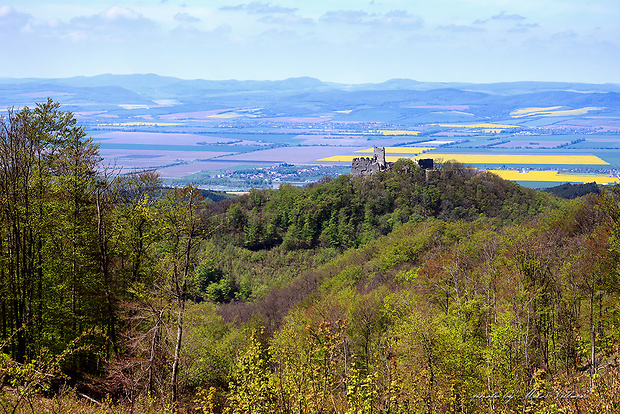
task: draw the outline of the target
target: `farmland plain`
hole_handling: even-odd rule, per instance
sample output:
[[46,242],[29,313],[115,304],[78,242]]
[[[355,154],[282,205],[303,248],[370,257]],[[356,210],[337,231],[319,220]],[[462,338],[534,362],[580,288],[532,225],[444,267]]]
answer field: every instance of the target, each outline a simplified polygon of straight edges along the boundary
[[613,183],[620,172],[620,86],[549,83],[503,84],[440,84],[394,81],[373,85],[339,85],[301,78],[277,82],[235,81],[191,81],[147,75],[108,76],[47,80],[0,80],[0,109],[29,106],[50,96],[62,104],[63,109],[73,112],[90,137],[98,144],[105,163],[127,172],[156,169],[166,181],[177,183],[192,182],[202,186],[242,190],[251,187],[276,187],[284,182],[304,184],[324,176],[346,173],[353,157],[370,156],[374,146],[386,147],[387,160],[394,161],[402,157],[433,158],[439,162],[453,160],[496,172],[505,178],[541,187],[566,182],[596,181]]

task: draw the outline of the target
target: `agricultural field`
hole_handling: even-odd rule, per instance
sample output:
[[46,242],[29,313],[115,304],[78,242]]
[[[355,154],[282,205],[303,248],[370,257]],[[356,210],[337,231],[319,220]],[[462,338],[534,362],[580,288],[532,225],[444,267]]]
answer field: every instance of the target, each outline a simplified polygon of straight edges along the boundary
[[557,171],[531,171],[523,172],[512,170],[488,170],[504,179],[519,182],[527,181],[536,182],[547,182],[564,183],[568,182],[575,183],[587,183],[594,182],[598,184],[612,184],[619,183],[620,181],[617,177],[606,176],[595,174],[564,174]]
[[[477,135],[452,141],[442,140],[421,142],[405,147],[385,147],[387,161],[393,162],[401,158],[433,158],[436,162],[454,161],[470,165],[480,169],[492,171],[503,178],[519,182],[530,187],[545,187],[565,182],[579,183],[592,182],[603,184],[618,183],[620,143],[620,136],[610,134],[584,135],[526,135],[512,134],[499,136]],[[371,156],[374,148],[367,148],[355,152],[349,151],[319,159],[322,162],[350,163],[352,159],[361,156]],[[470,125],[471,128],[480,128],[480,125]]]
[[[408,147],[384,147],[387,153],[394,154],[419,154],[436,148],[434,147],[412,146]],[[368,149],[359,150],[355,152],[362,153],[373,153],[375,148],[366,148]]]
[[[374,146],[386,147],[386,160],[393,162],[403,157],[432,158],[439,162],[453,160],[479,168],[500,171],[502,177],[534,186],[560,182],[596,182],[604,184],[616,182],[613,177],[620,169],[620,136],[612,133],[596,134],[536,134],[519,127],[518,132],[506,133],[515,125],[481,123],[424,125],[410,134],[398,129],[374,129],[367,125],[336,125],[332,123],[319,127],[308,125],[308,118],[287,118],[286,122],[281,119],[276,123],[262,119],[260,129],[252,122],[234,126],[188,120],[186,113],[173,125],[160,125],[156,122],[130,124],[114,122],[103,125],[99,123],[91,135],[99,143],[105,160],[125,170],[138,169],[157,169],[164,178],[176,181],[206,173],[211,184],[217,176],[231,177],[239,170],[261,169],[283,165],[297,165],[301,171],[308,166],[333,166],[342,171],[357,157],[370,156]],[[454,133],[449,139],[442,135],[447,130]],[[273,181],[265,180],[265,186],[273,185]],[[213,116],[209,112],[200,116]]]
[[431,158],[448,161],[453,160],[465,164],[479,165],[500,164],[533,165],[609,165],[609,163],[593,155],[550,155],[528,154],[454,154],[430,152],[425,154],[426,157]]
[[123,171],[156,170],[169,182],[193,182],[198,177],[212,185],[219,179],[239,182],[248,177],[246,185],[271,186],[278,182],[306,183],[322,172],[333,174],[347,172],[353,158],[371,155],[373,146],[386,147],[387,160],[394,161],[402,157],[434,158],[437,162],[455,160],[483,170],[503,171],[502,176],[536,187],[560,181],[581,182],[595,174],[595,181],[609,181],[620,174],[620,85],[583,85],[551,83],[505,84],[441,84],[400,82],[372,85],[342,85],[295,79],[278,82],[195,81],[136,75],[130,77],[114,76],[74,79],[0,83],[0,112],[12,107],[31,106],[51,95],[65,110],[74,112],[79,123],[99,146],[105,164]]
[[511,130],[521,128],[517,125],[511,125],[488,123],[475,123],[473,124],[438,124],[440,127],[449,129],[466,130],[471,133],[480,133],[478,132],[496,134],[501,133],[507,130]]
[[513,111],[510,115],[514,118],[519,118],[540,116],[549,117],[567,116],[580,115],[584,115],[592,111],[598,111],[605,108],[593,107],[588,107],[573,109],[564,109],[560,106],[553,106],[555,107],[539,108],[525,108]]
[[[415,151],[414,147],[409,151],[397,151],[396,154],[415,154],[420,155],[416,158],[432,158],[438,161],[454,161],[465,164],[478,165],[505,164],[528,165],[608,165],[610,164],[593,155],[542,155],[512,154],[449,154],[421,151]],[[355,156],[342,155],[340,156],[332,156],[317,160],[319,161],[345,161],[350,162]],[[402,158],[414,158],[402,155],[387,155],[391,153],[386,147],[386,160],[392,162]]]

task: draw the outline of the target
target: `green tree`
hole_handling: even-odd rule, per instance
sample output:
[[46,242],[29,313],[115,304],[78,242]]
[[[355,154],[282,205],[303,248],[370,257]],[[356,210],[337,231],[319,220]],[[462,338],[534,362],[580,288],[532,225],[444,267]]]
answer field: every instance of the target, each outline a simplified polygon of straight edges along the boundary
[[59,105],[49,100],[33,109],[25,108],[18,111],[10,110],[0,123],[0,225],[0,277],[3,287],[0,291],[0,311],[2,322],[2,339],[11,338],[8,345],[12,356],[20,363],[28,357],[35,357],[44,346],[59,352],[84,329],[98,324],[100,316],[97,310],[97,266],[93,253],[96,231],[93,191],[96,174],[95,167],[99,161],[97,146],[88,138],[71,113],[62,112]]
[[229,386],[228,406],[225,412],[231,414],[260,414],[275,413],[279,411],[277,392],[275,385],[271,377],[269,368],[270,358],[268,350],[262,345],[255,330],[251,335],[249,345],[243,354],[238,357],[233,372],[233,378]]
[[174,343],[171,378],[171,396],[174,412],[179,398],[179,371],[183,339],[185,307],[189,292],[192,272],[197,264],[197,254],[204,231],[204,221],[199,212],[204,200],[200,192],[196,187],[189,185],[184,188],[169,190],[159,208],[161,220],[163,238],[161,247],[162,253],[159,263],[161,294],[175,304],[176,322],[176,336]]

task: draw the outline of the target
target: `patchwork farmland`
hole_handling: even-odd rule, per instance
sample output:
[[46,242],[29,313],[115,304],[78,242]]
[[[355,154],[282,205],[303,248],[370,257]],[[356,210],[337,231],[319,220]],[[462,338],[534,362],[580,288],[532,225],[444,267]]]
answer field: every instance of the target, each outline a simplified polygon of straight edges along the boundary
[[[250,187],[276,187],[284,182],[303,185],[327,175],[332,176],[348,172],[353,157],[370,156],[374,146],[385,147],[388,162],[404,158],[433,158],[439,163],[452,160],[493,172],[505,178],[536,187],[555,185],[560,182],[579,182],[616,183],[620,172],[620,85],[530,84],[526,85],[496,84],[478,85],[408,84],[407,89],[393,89],[393,83],[384,85],[340,85],[315,82],[310,86],[290,80],[279,83],[195,81],[150,77],[148,82],[136,82],[135,78],[112,77],[75,80],[80,86],[73,89],[69,79],[56,86],[49,80],[42,84],[66,110],[72,111],[94,141],[98,143],[106,164],[121,171],[156,170],[170,183],[194,182],[205,188],[244,190]],[[37,88],[35,81],[20,86],[10,85],[11,94],[0,94],[0,109],[34,104],[32,88]],[[115,82],[122,86],[123,95],[97,92]],[[92,91],[83,85],[93,82]]]
[[[421,125],[409,131],[384,129],[356,131],[362,125],[339,125],[331,121],[319,126],[308,127],[306,118],[288,118],[277,122],[260,118],[238,125],[231,121],[214,125],[210,122],[192,120],[179,120],[175,125],[139,124],[100,123],[92,129],[92,138],[100,143],[102,155],[111,163],[125,169],[157,169],[164,178],[176,183],[191,181],[212,187],[215,178],[229,177],[238,172],[255,170],[257,178],[266,167],[276,171],[281,166],[297,165],[300,171],[309,166],[334,167],[332,171],[344,173],[354,157],[371,155],[374,146],[385,146],[387,160],[393,162],[401,158],[432,158],[439,162],[450,160],[490,170],[504,178],[535,186],[545,187],[560,182],[594,182],[605,184],[618,183],[620,135],[609,133],[588,134],[569,131],[573,133],[552,134],[538,128],[534,132],[521,128],[517,131],[509,132],[514,126],[506,124],[451,124]],[[267,176],[262,184],[252,180],[254,186],[276,187],[284,181],[302,185],[310,181],[288,174],[289,179],[281,180]],[[253,124],[262,119],[260,130]],[[286,126],[286,133],[282,133],[282,126]],[[233,189],[244,189],[241,184]]]

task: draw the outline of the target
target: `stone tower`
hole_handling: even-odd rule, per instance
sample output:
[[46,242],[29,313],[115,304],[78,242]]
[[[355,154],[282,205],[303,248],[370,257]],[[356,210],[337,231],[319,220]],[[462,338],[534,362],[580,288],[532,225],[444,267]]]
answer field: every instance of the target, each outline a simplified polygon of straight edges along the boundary
[[382,171],[386,169],[385,151],[385,147],[374,147],[374,156],[379,167],[379,171]]
[[390,170],[393,164],[394,163],[386,162],[385,155],[385,147],[374,147],[374,153],[372,157],[364,157],[354,158],[352,161],[351,170],[351,174],[357,176],[364,176],[373,174],[382,171]]

